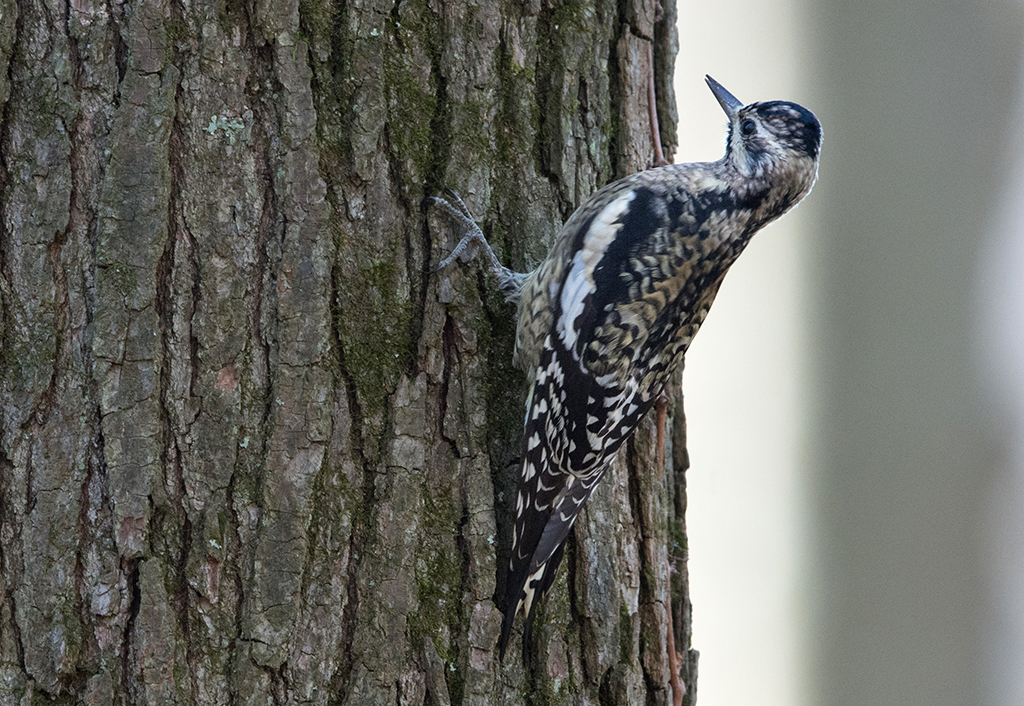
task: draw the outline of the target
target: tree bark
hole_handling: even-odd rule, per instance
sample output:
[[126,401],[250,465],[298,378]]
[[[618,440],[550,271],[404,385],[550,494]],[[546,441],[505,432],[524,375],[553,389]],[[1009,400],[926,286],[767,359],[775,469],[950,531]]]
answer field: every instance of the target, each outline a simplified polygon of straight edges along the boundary
[[514,648],[500,666],[494,649],[500,625],[496,586],[507,560],[522,422],[523,376],[511,364],[515,312],[475,263],[429,273],[458,236],[448,218],[424,207],[424,198],[449,187],[460,192],[505,261],[522,271],[537,265],[571,210],[600,185],[647,166],[653,153],[647,113],[648,45],[652,40],[665,151],[674,148],[674,2],[666,1],[662,20],[653,0],[487,3],[400,0],[211,3],[0,0],[0,344],[0,703],[635,704],[670,703],[667,627],[672,623],[690,701],[695,697],[695,653],[690,652],[684,521],[685,434],[681,405],[671,406],[665,479],[657,479],[653,422],[648,420],[592,499],[570,539],[566,563],[538,622],[536,653],[524,665]]

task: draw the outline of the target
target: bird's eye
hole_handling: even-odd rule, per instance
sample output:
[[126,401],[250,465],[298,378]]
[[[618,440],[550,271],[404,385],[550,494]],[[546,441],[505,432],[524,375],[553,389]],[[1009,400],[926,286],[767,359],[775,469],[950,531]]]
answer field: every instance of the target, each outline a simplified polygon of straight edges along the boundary
[[741,124],[740,128],[743,135],[746,136],[752,135],[756,130],[756,123],[751,119],[745,119]]

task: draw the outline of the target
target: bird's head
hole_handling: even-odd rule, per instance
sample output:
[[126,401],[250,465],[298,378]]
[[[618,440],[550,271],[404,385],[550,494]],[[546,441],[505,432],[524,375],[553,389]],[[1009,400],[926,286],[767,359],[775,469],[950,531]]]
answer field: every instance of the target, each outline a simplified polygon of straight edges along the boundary
[[822,137],[821,125],[814,114],[798,104],[784,101],[757,102],[745,105],[712,78],[706,75],[706,81],[730,120],[726,157],[744,177],[788,177],[807,182],[805,188],[809,190],[816,176]]

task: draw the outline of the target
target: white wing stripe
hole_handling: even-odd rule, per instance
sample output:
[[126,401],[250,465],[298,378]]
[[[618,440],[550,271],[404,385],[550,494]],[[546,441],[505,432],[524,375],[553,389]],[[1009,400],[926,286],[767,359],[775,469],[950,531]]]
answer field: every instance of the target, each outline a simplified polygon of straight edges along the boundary
[[622,226],[617,220],[626,211],[637,194],[632,189],[610,203],[593,219],[580,249],[575,255],[561,293],[561,316],[556,326],[566,349],[573,351],[577,338],[577,333],[574,323],[583,311],[584,299],[596,290],[593,273]]

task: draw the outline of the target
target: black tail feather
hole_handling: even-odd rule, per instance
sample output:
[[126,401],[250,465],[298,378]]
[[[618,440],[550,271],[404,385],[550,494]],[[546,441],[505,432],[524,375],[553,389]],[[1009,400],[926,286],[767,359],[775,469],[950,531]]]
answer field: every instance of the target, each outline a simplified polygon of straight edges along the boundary
[[563,541],[554,552],[548,562],[535,598],[530,611],[525,620],[522,649],[523,663],[527,663],[528,655],[532,648],[532,639],[535,614],[538,607],[546,599],[555,578],[564,553],[565,544]]
[[502,625],[501,635],[499,639],[499,662],[503,661],[507,646],[510,638],[516,612],[516,607],[518,603],[518,598],[512,599],[506,598],[506,605],[504,608],[504,615]]
[[[556,549],[548,560],[529,611],[525,618],[523,638],[523,660],[525,665],[532,642],[532,630],[536,611],[539,604],[546,599],[554,580],[563,557],[565,545],[563,541]],[[501,635],[499,641],[499,662],[503,660],[511,634],[518,606],[521,599],[526,577],[520,582],[509,582],[506,597]]]

